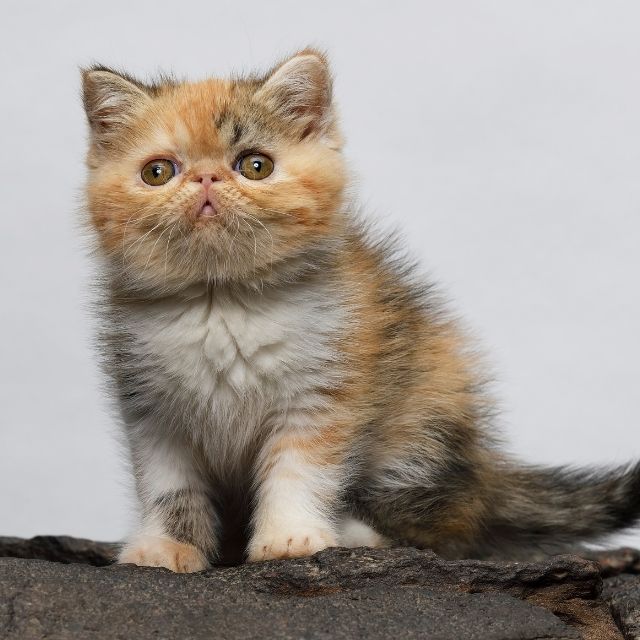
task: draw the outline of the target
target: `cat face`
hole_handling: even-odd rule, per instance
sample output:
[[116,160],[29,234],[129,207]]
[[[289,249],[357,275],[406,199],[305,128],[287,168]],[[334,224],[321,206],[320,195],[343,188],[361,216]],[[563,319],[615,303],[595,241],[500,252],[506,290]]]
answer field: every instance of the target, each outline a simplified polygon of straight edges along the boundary
[[174,287],[196,283],[258,279],[301,258],[305,253],[335,239],[345,183],[345,169],[331,96],[331,78],[323,55],[307,49],[275,68],[263,78],[228,80],[213,79],[195,83],[164,82],[151,86],[99,66],[83,72],[84,102],[91,130],[87,205],[102,251],[126,280],[143,286]]

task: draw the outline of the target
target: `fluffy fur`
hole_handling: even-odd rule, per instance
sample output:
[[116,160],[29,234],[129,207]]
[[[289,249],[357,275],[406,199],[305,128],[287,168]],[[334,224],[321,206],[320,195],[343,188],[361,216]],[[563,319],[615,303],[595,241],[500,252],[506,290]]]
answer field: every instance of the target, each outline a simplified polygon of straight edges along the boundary
[[[197,82],[163,80],[153,86],[100,66],[83,71],[84,101],[91,132],[88,157],[87,208],[97,243],[103,287],[101,350],[121,410],[141,507],[140,527],[123,548],[120,561],[187,571],[203,569],[210,561],[244,556],[253,561],[310,554],[331,545],[405,543],[434,549],[447,557],[483,556],[534,547],[553,549],[581,540],[592,540],[634,523],[640,510],[640,468],[599,472],[550,470],[516,465],[495,447],[492,438],[492,405],[483,389],[483,372],[431,288],[414,280],[412,266],[400,258],[392,243],[373,241],[347,204],[348,171],[332,98],[331,79],[324,55],[305,49],[262,76]],[[262,180],[248,180],[237,170],[236,159],[248,151],[266,154],[274,161],[274,173]],[[173,161],[180,172],[161,187],[142,182],[141,167],[158,157]]]

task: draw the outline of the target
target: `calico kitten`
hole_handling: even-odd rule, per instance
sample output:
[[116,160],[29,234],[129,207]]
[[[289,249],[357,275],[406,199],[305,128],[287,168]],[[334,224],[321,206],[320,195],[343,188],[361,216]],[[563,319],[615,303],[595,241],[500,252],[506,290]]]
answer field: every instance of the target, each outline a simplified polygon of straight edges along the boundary
[[189,572],[221,559],[247,531],[246,558],[251,561],[306,555],[330,546],[400,543],[432,548],[446,557],[485,556],[530,547],[556,549],[578,540],[592,540],[635,522],[640,512],[640,467],[607,471],[568,471],[517,465],[495,447],[492,438],[492,404],[483,390],[483,371],[430,287],[413,280],[413,267],[398,258],[393,244],[372,240],[347,205],[348,167],[334,107],[329,69],[324,55],[308,48],[261,76],[189,83],[165,79],[150,85],[98,65],[83,72],[84,103],[90,127],[86,202],[98,249],[103,287],[101,347],[120,407],[141,507],[140,529],[123,547],[119,561]]

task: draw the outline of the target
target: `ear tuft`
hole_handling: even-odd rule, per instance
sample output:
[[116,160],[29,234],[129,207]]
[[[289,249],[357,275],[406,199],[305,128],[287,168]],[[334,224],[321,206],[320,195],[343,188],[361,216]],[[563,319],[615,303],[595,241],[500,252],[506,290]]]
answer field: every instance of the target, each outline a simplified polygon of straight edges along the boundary
[[303,137],[314,131],[325,132],[331,125],[333,120],[332,97],[332,81],[326,57],[321,53],[313,49],[305,49],[278,66],[268,74],[256,94],[256,98],[282,118],[299,128],[302,132]]
[[100,145],[128,124],[141,107],[148,103],[150,97],[141,84],[126,76],[115,72],[105,67],[94,67],[89,69],[82,69],[82,82],[84,107],[91,129],[93,140]]

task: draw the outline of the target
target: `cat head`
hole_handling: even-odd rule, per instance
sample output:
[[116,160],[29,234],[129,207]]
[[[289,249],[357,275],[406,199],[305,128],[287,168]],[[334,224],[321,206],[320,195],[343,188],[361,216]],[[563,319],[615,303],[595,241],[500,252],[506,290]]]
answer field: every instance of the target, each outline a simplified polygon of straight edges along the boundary
[[260,279],[303,260],[305,255],[333,242],[339,232],[346,171],[332,98],[332,81],[324,55],[308,48],[283,62],[261,77],[182,82],[166,79],[149,85],[99,65],[83,71],[83,100],[90,127],[90,146],[88,156],[87,208],[103,254],[119,275],[135,286],[173,288],[197,283]]

